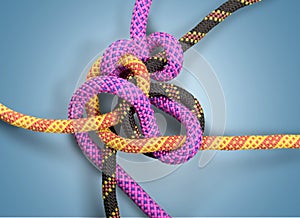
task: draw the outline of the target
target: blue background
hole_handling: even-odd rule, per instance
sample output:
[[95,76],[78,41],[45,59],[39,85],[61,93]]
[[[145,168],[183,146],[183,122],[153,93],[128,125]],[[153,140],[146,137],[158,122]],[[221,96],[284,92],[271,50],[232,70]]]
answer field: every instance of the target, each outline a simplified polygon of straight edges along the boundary
[[[80,74],[87,63],[100,51],[112,42],[120,38],[128,38],[131,13],[135,1],[63,0],[12,0],[8,1],[0,0],[0,102],[22,113],[48,118],[66,118],[68,103]],[[209,62],[215,70],[223,88],[227,106],[227,121],[225,134],[230,135],[251,134],[300,133],[299,99],[300,83],[299,39],[300,5],[299,0],[265,0],[238,12],[217,27],[195,47]],[[203,169],[197,167],[197,157],[166,178],[151,182],[141,184],[159,204],[174,216],[300,216],[300,174],[300,150],[283,150],[281,151],[253,151],[219,152],[212,162]],[[37,133],[15,128],[0,121],[0,216],[104,216],[100,186],[100,174],[84,157],[71,136]],[[150,30],[155,31],[164,31],[172,34],[178,38],[196,24],[208,13],[224,2],[220,0],[208,1],[191,0],[183,1],[162,0],[153,2],[150,15]],[[144,214],[118,189],[121,212],[122,216],[141,216]]]

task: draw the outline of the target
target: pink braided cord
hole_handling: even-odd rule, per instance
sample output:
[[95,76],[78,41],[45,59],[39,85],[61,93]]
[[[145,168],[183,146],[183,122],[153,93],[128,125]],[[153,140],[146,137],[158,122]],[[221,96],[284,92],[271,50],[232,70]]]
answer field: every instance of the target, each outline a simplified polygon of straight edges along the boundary
[[131,21],[130,30],[130,37],[133,39],[140,39],[145,37],[146,36],[146,32],[148,17],[151,5],[152,4],[152,0],[136,0],[135,3]]

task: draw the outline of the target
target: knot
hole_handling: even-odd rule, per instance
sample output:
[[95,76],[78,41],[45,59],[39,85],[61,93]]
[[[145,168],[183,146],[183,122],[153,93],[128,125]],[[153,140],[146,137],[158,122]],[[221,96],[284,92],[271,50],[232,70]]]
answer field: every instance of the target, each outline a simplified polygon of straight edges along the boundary
[[[196,116],[189,109],[172,99],[166,96],[153,96],[150,100],[147,96],[149,91],[150,83],[149,74],[146,67],[141,60],[131,55],[126,54],[117,61],[117,67],[121,66],[130,70],[137,79],[137,86],[121,78],[114,76],[101,76],[91,79],[85,83],[76,91],[71,100],[69,108],[69,117],[73,119],[78,119],[83,117],[84,107],[92,97],[100,93],[109,93],[114,94],[130,103],[133,107],[138,116],[140,122],[142,133],[145,138],[134,139],[122,138],[107,128],[99,130],[99,136],[106,145],[114,149],[132,153],[145,153],[154,152],[153,156],[166,163],[173,164],[179,164],[185,162],[194,156],[199,149],[202,139],[202,131],[201,126]],[[174,117],[184,125],[186,129],[186,136],[160,136],[159,131],[151,104]],[[106,116],[107,120],[115,119],[110,116],[120,116],[116,119],[120,121],[128,114],[130,107],[126,102],[122,102],[114,112]],[[92,146],[93,142],[87,133],[76,133],[75,136],[82,148]],[[116,67],[112,72],[115,72]]]

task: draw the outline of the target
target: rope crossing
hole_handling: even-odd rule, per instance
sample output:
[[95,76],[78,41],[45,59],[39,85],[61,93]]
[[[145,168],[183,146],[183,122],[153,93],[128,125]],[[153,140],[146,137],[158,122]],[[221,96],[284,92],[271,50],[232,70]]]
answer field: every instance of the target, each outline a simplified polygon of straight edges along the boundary
[[[98,169],[102,172],[102,194],[106,216],[116,218],[120,216],[116,193],[116,186],[120,187],[148,217],[170,217],[118,164],[116,160],[117,151],[132,153],[141,153],[167,164],[179,164],[187,162],[201,150],[243,150],[300,148],[300,135],[233,136],[203,136],[205,125],[204,113],[200,103],[193,95],[182,88],[170,83],[164,83],[177,77],[182,69],[184,52],[196,44],[216,26],[239,9],[260,1],[261,0],[229,0],[208,15],[197,25],[178,40],[170,34],[162,32],[156,32],[146,35],[147,23],[152,0],[136,0],[134,7],[130,28],[130,39],[121,39],[111,44],[105,51],[102,57],[98,58],[90,69],[84,84],[80,86],[72,96],[68,109],[68,119],[64,120],[46,119],[25,115],[11,109],[0,103],[0,119],[14,126],[38,132],[74,134],[80,148],[87,159]],[[159,130],[152,105],[170,115],[182,123],[186,130],[186,135],[162,136]],[[121,99],[113,111],[105,114],[100,112],[98,96],[99,93],[109,93],[117,96]],[[105,146],[101,149],[89,135],[89,131],[95,131]],[[122,137],[117,134],[114,128],[118,123],[122,126],[127,138]],[[164,51],[152,56],[151,54],[158,47],[162,47]],[[139,126],[135,121],[134,117],[135,113],[139,120]],[[87,117],[83,117],[86,110]]]

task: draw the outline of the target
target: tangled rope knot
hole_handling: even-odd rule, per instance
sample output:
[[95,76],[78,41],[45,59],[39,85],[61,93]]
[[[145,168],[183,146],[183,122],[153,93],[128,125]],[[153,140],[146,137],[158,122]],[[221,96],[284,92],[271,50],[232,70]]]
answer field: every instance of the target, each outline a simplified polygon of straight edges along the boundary
[[[229,0],[208,15],[194,28],[178,40],[168,33],[156,32],[146,36],[147,21],[152,0],[136,0],[130,27],[130,39],[121,39],[111,44],[104,53],[92,66],[87,76],[86,81],[74,94],[71,99],[68,110],[68,120],[58,120],[37,118],[19,113],[8,108],[0,103],[0,119],[14,126],[39,132],[60,133],[69,133],[74,134],[80,148],[88,160],[98,169],[102,171],[102,188],[106,217],[120,217],[116,194],[116,186],[120,187],[149,217],[170,217],[116,162],[117,151],[132,153],[142,153],[167,164],[181,164],[194,157],[199,150],[238,150],[261,149],[300,148],[300,135],[237,136],[203,136],[205,123],[203,110],[199,102],[193,95],[182,88],[166,82],[175,78],[181,72],[183,61],[183,52],[199,42],[208,32],[238,9],[260,1],[261,0]],[[186,136],[161,136],[156,120],[152,105],[177,119],[186,128]],[[113,111],[105,114],[100,113],[98,93],[109,93],[117,96],[122,99]],[[96,131],[99,137],[105,144],[104,149],[97,145],[89,135],[89,131]],[[120,137],[113,128],[118,124],[122,125],[127,138]],[[139,126],[135,121],[134,116],[135,112],[139,120]],[[160,47],[163,51],[156,54],[155,50]],[[83,117],[86,110],[87,117]]]
[[[102,141],[115,150],[119,150],[132,153],[145,153],[152,152],[155,157],[166,163],[175,164],[183,163],[195,155],[199,149],[202,138],[202,132],[200,123],[192,112],[184,106],[167,97],[157,96],[147,97],[148,93],[144,93],[137,87],[133,84],[121,78],[110,76],[101,76],[89,80],[85,83],[76,91],[71,100],[69,107],[69,119],[79,119],[83,117],[84,108],[90,99],[101,92],[114,94],[128,101],[135,109],[140,121],[142,132],[145,137],[144,139],[126,139],[119,136],[108,129],[100,130],[99,135]],[[153,109],[151,107],[151,103],[173,116],[185,125],[187,131],[187,136],[160,136]],[[128,62],[123,65],[132,69],[133,71],[146,73],[146,75],[139,76],[138,85],[140,88],[149,87],[149,79],[147,83],[147,71],[143,63],[137,59],[131,56],[122,57],[120,62]],[[87,132],[83,133],[75,133],[76,138],[81,147],[92,147],[93,143]],[[128,107],[119,107],[117,120],[122,120],[122,116],[127,115]],[[181,148],[179,148],[183,144]]]
[[[143,153],[154,152],[153,155],[164,162],[171,163],[182,163],[196,154],[200,144],[202,132],[196,130],[201,129],[199,124],[195,115],[183,106],[166,97],[160,97],[154,96],[148,100],[150,85],[150,75],[146,67],[140,59],[147,60],[151,51],[157,46],[161,46],[156,41],[163,43],[161,45],[167,49],[166,56],[172,58],[166,63],[172,63],[162,70],[151,74],[163,80],[171,79],[180,72],[183,60],[183,53],[177,40],[168,34],[164,33],[154,33],[141,43],[139,43],[135,40],[120,40],[112,44],[104,53],[100,66],[101,76],[90,80],[80,87],[73,96],[69,108],[69,119],[76,119],[82,118],[84,107],[88,100],[98,93],[102,92],[114,94],[126,100],[133,106],[139,117],[142,132],[146,139],[125,139],[118,136],[108,129],[105,131],[101,131],[100,137],[102,141],[112,148],[123,151],[133,153]],[[151,103],[173,116],[185,125],[187,132],[187,139],[181,136],[161,137],[157,137],[160,135],[154,114]],[[137,82],[137,87],[123,79],[119,77],[121,68],[127,68],[135,75]],[[115,118],[120,121],[120,117],[126,115],[128,110],[128,105],[124,101],[122,111],[120,106],[117,110],[119,118]],[[185,145],[179,150],[166,153],[161,151],[168,151],[179,147],[185,141]],[[181,158],[177,157],[172,161],[174,155],[181,156]],[[182,156],[188,156],[185,161]],[[86,140],[86,136],[80,134]],[[171,67],[173,65],[177,68]],[[131,55],[137,55],[137,57]]]

